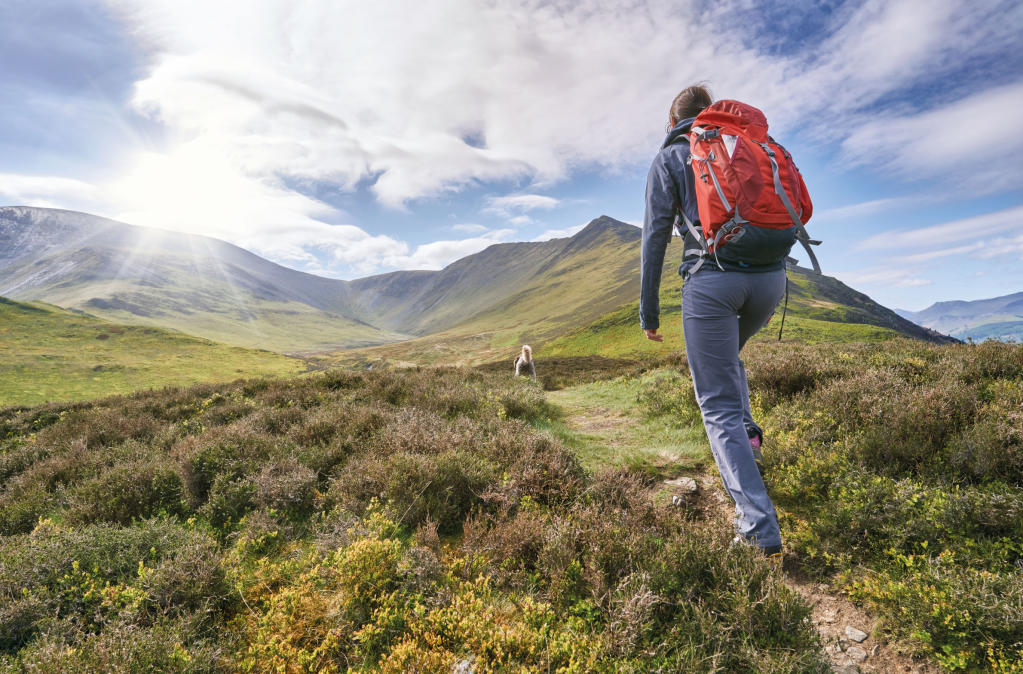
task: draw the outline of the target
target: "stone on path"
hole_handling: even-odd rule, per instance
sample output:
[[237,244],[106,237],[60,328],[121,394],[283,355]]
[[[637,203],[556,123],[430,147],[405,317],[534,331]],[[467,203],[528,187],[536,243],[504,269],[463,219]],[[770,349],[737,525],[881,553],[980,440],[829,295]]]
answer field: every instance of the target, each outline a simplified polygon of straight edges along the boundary
[[858,662],[862,662],[866,660],[868,656],[867,652],[863,649],[856,646],[852,646],[846,650],[846,656],[852,660]]
[[852,640],[858,643],[861,643],[868,638],[868,634],[855,628],[851,626],[847,626],[845,630],[846,635]]
[[665,480],[664,484],[677,490],[687,493],[695,493],[698,489],[698,485],[694,479],[689,477],[683,477],[673,480]]

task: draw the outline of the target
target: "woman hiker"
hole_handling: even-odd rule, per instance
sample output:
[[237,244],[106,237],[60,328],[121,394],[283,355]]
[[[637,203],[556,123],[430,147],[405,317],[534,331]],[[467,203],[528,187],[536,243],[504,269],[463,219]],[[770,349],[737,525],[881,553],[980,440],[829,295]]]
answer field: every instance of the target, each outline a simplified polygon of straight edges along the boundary
[[[736,525],[740,538],[762,549],[776,566],[782,562],[778,517],[760,473],[762,430],[752,418],[745,370],[738,354],[749,339],[768,323],[786,288],[785,255],[776,262],[752,265],[729,259],[727,245],[697,268],[699,256],[686,258],[679,271],[683,275],[682,310],[685,347],[697,397],[712,451],[725,487],[736,504]],[[640,320],[647,338],[659,343],[659,288],[662,267],[678,209],[685,209],[685,215],[700,230],[688,134],[697,115],[714,102],[705,86],[693,85],[682,91],[671,104],[667,136],[649,171],[642,239]],[[700,252],[700,244],[686,227],[683,250]]]

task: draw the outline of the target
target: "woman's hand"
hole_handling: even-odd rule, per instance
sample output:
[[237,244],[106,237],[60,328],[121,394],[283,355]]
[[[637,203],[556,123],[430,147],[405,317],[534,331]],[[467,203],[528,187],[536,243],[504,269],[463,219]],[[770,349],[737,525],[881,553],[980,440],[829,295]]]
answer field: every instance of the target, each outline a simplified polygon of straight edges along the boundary
[[660,343],[663,342],[663,335],[657,333],[657,329],[643,329],[647,339]]

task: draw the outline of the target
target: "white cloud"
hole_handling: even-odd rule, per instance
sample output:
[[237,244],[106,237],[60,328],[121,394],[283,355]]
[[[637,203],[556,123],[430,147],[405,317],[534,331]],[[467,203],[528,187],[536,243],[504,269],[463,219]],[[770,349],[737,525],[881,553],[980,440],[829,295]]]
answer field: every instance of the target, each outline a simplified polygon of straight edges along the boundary
[[518,227],[537,223],[538,222],[531,217],[526,215],[520,215],[508,219],[508,224]]
[[563,203],[557,199],[547,196],[531,194],[520,194],[500,197],[491,197],[487,199],[487,210],[492,210],[501,213],[508,213],[514,210],[525,212],[537,209],[550,210]]
[[969,240],[975,240],[1023,227],[1023,205],[985,214],[961,219],[946,223],[910,230],[893,230],[871,236],[857,246],[857,250],[874,249],[918,249]]
[[845,155],[855,163],[869,163],[884,172],[897,174],[907,180],[949,176],[957,189],[968,190],[972,195],[994,193],[1018,187],[1023,179],[1023,162],[1019,158],[1023,150],[1023,81],[979,93],[934,110],[903,115],[879,115],[877,119],[862,124],[841,144]]
[[[282,261],[317,268],[319,252],[362,273],[391,263],[439,265],[450,251],[481,245],[486,237],[420,246],[411,254],[407,243],[350,226],[325,224],[344,220],[344,214],[295,190],[292,185],[321,181],[348,190],[367,180],[380,203],[395,208],[471,186],[512,183],[532,192],[581,170],[626,171],[647,163],[660,141],[668,105],[682,85],[712,77],[718,97],[751,100],[766,112],[777,135],[797,126],[805,135],[841,145],[849,162],[870,162],[885,174],[909,181],[920,175],[976,178],[992,190],[1018,185],[1023,173],[1023,115],[1019,115],[1023,84],[963,93],[951,88],[947,98],[912,109],[888,101],[971,58],[1015,48],[1023,4],[1005,1],[978,4],[960,0],[867,0],[836,12],[824,40],[783,56],[759,47],[748,25],[732,22],[749,0],[728,0],[710,5],[696,0],[495,0],[471,4],[460,0],[365,2],[350,0],[105,0],[122,15],[151,65],[134,89],[131,106],[166,125],[177,143],[164,153],[140,153],[122,177],[91,190],[85,183],[0,189],[1,194],[30,203],[77,207],[97,202],[131,222],[219,236]],[[484,205],[522,226],[531,211],[555,208],[559,200],[534,193],[495,197]],[[573,231],[546,231],[541,238]]]
[[[894,230],[875,235],[862,242],[857,248],[861,250],[884,251],[882,257],[869,267],[837,274],[840,279],[849,284],[894,289],[932,285],[932,281],[923,276],[937,273],[947,278],[949,265],[959,268],[974,267],[981,261],[1006,262],[1007,256],[1017,259],[1023,252],[1023,234],[999,236],[1008,232],[1017,233],[1023,224],[1023,205],[998,211],[913,230]],[[986,272],[982,270],[973,277],[983,276]]]
[[95,186],[82,181],[54,176],[41,176],[7,173],[0,173],[0,196],[9,201],[11,205],[59,208],[85,208],[94,207],[102,201],[102,191]]
[[494,231],[480,237],[453,241],[439,241],[419,246],[411,255],[402,255],[388,258],[384,261],[385,265],[405,269],[440,269],[461,258],[481,251],[494,244],[508,241],[515,234],[514,230],[505,229]]
[[532,240],[536,242],[545,241],[558,238],[565,238],[573,236],[584,228],[589,223],[585,223],[580,225],[558,230],[547,230],[539,236]]
[[815,211],[812,218],[813,225],[817,225],[854,219],[862,219],[881,212],[888,212],[910,208],[921,200],[917,197],[901,197],[899,198],[889,198],[874,200],[838,207]]
[[849,272],[841,272],[834,275],[849,286],[880,286],[894,289],[924,286],[934,284],[930,280],[916,277],[920,272],[920,268],[909,268],[897,265],[881,265]]
[[462,231],[470,233],[480,233],[489,231],[489,228],[478,224],[459,224],[452,226],[452,229],[456,231]]

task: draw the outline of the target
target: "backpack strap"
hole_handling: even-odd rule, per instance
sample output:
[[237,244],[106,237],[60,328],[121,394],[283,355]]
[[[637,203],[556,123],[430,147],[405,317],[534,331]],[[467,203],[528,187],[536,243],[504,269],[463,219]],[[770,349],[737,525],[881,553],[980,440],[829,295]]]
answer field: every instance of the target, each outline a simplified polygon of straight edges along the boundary
[[778,164],[775,159],[776,153],[770,148],[768,143],[758,143],[768,154],[772,167],[775,190],[783,203],[797,229],[797,238],[800,242],[810,257],[815,273],[822,274],[821,268],[815,255],[810,246],[819,245],[821,241],[811,239],[803,224],[792,205],[785,189],[780,180]]
[[684,208],[680,208],[679,213],[688,230],[699,244],[701,248],[697,249],[693,248],[684,250],[683,257],[697,254],[700,258],[697,263],[690,271],[691,274],[699,269],[710,254],[708,245],[701,231],[697,229],[685,214]]

